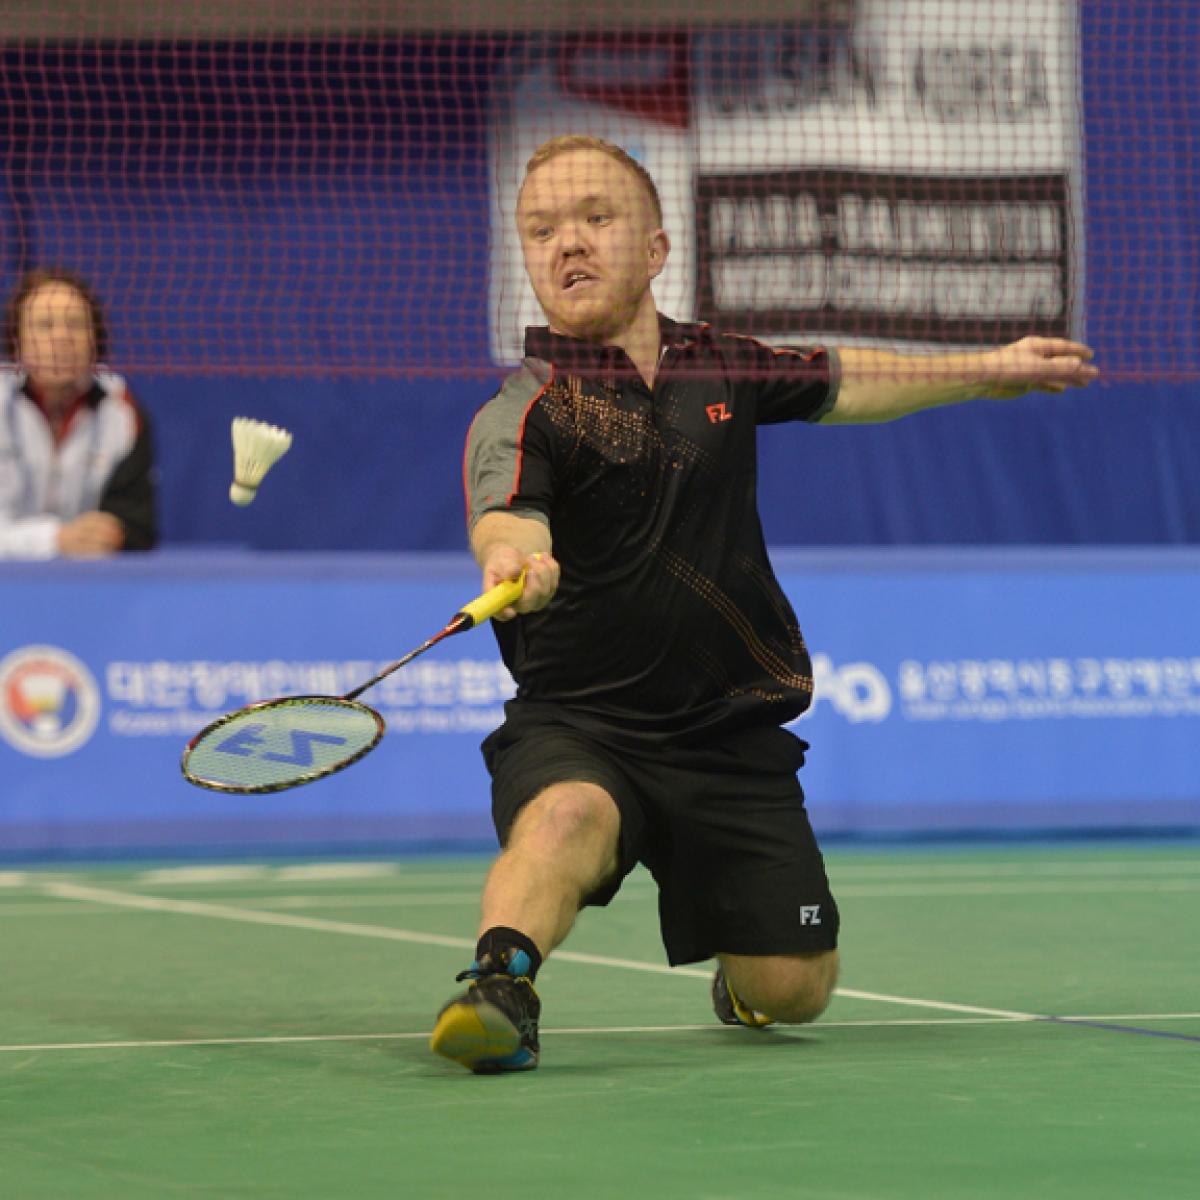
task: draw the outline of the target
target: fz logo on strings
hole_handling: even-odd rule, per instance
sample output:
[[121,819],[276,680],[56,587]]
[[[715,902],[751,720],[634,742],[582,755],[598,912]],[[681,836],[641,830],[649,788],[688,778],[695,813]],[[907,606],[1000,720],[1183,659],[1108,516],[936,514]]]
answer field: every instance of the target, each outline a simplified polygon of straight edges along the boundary
[[733,415],[728,407],[726,402],[719,402],[705,406],[705,411],[711,424],[714,424],[732,419]]
[[265,724],[252,724],[244,727],[218,744],[215,749],[222,753],[243,757],[256,757],[267,761],[292,764],[299,766],[312,766],[315,762],[313,746],[317,744],[340,746],[346,744],[347,738],[325,733],[301,730],[291,730],[286,733],[290,743],[290,753],[281,753],[261,750],[265,743],[261,735]]

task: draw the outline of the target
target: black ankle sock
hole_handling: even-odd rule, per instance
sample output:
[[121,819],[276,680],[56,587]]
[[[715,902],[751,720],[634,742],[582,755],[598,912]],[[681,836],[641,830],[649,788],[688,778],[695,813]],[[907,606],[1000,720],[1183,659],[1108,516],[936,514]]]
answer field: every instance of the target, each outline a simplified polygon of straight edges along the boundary
[[508,927],[497,926],[489,929],[480,937],[476,950],[476,962],[483,964],[486,958],[497,967],[511,974],[528,977],[533,982],[542,962],[542,956],[532,939],[519,931]]

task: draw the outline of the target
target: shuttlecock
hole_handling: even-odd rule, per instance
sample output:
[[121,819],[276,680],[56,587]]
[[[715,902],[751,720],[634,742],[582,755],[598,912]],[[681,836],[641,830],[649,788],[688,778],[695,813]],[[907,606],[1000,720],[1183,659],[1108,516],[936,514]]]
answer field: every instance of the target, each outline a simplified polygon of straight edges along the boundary
[[234,504],[245,507],[254,499],[259,484],[269,469],[289,448],[292,442],[292,434],[286,430],[254,419],[239,417],[232,420],[232,439],[234,451],[234,480],[230,489],[230,498]]

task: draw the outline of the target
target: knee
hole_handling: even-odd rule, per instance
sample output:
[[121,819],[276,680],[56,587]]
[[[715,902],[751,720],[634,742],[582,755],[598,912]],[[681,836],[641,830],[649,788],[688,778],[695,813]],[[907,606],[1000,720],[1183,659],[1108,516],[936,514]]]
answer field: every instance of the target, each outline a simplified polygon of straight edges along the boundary
[[836,950],[814,955],[780,956],[760,959],[722,956],[722,963],[740,999],[751,1007],[780,1023],[801,1024],[816,1020],[826,1009],[833,995],[837,979],[838,959]]
[[779,1023],[802,1024],[814,1021],[825,1011],[832,997],[834,988],[833,981],[822,978],[804,980],[787,992],[773,999],[767,1011]]
[[615,803],[603,789],[596,785],[584,783],[570,783],[550,786],[532,800],[521,813],[510,835],[509,844],[520,842],[535,844],[549,854],[582,845],[615,842],[619,831],[619,815]]

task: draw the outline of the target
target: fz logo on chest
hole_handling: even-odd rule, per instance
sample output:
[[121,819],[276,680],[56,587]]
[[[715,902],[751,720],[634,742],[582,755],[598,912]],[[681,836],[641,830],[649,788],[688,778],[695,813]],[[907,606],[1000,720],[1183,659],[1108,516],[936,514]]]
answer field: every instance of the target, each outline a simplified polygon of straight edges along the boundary
[[714,424],[732,419],[733,414],[729,409],[726,402],[719,402],[705,406],[705,411],[711,424]]

